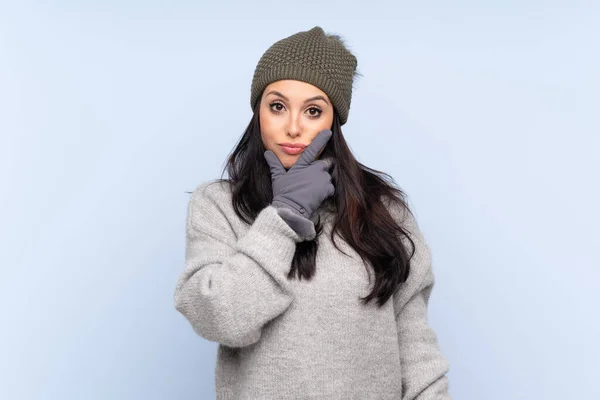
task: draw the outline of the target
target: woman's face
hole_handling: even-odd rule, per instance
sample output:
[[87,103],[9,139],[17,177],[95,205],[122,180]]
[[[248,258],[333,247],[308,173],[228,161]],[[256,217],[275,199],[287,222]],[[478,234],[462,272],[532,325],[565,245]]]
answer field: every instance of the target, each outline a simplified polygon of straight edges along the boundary
[[296,161],[302,152],[302,148],[287,147],[286,145],[298,146],[308,146],[318,133],[324,129],[331,129],[334,116],[334,109],[327,95],[320,89],[310,84],[295,80],[281,80],[272,83],[266,87],[262,96],[259,113],[262,140],[265,148],[274,152],[284,167],[288,170]]

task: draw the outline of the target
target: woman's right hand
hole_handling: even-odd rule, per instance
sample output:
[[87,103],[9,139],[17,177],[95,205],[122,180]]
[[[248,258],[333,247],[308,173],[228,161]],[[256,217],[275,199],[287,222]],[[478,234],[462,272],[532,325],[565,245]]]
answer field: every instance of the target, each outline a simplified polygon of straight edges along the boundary
[[265,151],[264,156],[270,167],[272,180],[273,196],[272,205],[278,208],[286,208],[303,217],[310,219],[314,212],[326,198],[334,194],[335,190],[329,170],[332,165],[332,161],[328,159],[322,160],[315,160],[332,136],[331,130],[322,130],[305,149],[301,154],[299,158],[289,170],[285,169],[275,154],[270,150]]

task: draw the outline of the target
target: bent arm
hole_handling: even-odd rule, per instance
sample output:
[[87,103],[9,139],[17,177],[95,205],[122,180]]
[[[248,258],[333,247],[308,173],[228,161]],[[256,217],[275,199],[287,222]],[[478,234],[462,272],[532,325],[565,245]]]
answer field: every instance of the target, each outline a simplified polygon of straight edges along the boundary
[[217,199],[203,193],[203,186],[193,193],[188,210],[185,269],[177,283],[174,300],[176,309],[184,315],[198,334],[208,340],[218,342],[231,347],[244,347],[259,341],[263,325],[285,311],[294,299],[286,276],[290,269],[297,242],[301,240],[279,215],[274,207],[269,206],[261,211],[245,235],[237,239],[226,217],[219,207]]

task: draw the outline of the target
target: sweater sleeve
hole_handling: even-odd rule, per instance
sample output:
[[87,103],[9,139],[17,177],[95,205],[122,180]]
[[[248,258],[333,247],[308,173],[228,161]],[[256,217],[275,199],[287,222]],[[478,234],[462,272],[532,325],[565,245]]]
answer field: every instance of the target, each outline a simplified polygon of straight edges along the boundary
[[219,203],[225,201],[213,195],[204,184],[193,192],[189,203],[186,226],[186,245],[185,268],[176,285],[174,300],[175,307],[191,324],[196,333],[208,340],[218,342],[230,347],[245,347],[258,341],[263,327],[266,323],[284,312],[294,299],[286,275],[290,271],[296,245],[301,239],[284,221],[273,206],[268,206],[261,211],[245,235],[238,239]]
[[435,333],[428,323],[427,318],[428,303],[434,283],[430,250],[413,216],[406,210],[403,226],[409,233],[415,244],[415,252],[411,262],[411,269],[408,280],[403,283],[395,297],[394,302],[402,371],[402,400],[451,400],[448,390],[448,379],[446,375],[449,369],[449,364],[441,352]]

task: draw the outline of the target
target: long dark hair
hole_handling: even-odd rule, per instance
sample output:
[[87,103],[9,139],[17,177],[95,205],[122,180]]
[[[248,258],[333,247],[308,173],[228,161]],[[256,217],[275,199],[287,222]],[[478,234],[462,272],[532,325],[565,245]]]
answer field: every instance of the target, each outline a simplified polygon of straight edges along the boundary
[[[358,253],[365,264],[370,281],[370,264],[375,274],[375,284],[368,297],[360,298],[365,304],[376,298],[380,307],[394,294],[400,283],[406,281],[410,268],[410,261],[415,251],[414,242],[392,217],[384,199],[410,212],[405,200],[406,194],[395,185],[390,175],[367,167],[356,160],[350,150],[342,134],[339,117],[336,111],[331,131],[332,136],[320,157],[332,156],[335,161],[332,173],[332,181],[336,189],[334,194],[325,201],[335,208],[335,217],[330,237],[338,251],[334,236],[336,232]],[[272,187],[270,171],[263,154],[265,150],[261,137],[259,113],[260,101],[258,101],[252,118],[239,142],[227,159],[220,181],[229,181],[232,192],[232,204],[237,215],[250,225],[261,210],[272,202]],[[318,245],[317,237],[322,233],[323,228],[320,217],[315,225],[317,235],[314,240],[298,242],[288,279],[296,277],[310,280],[316,272],[315,262]],[[399,238],[405,236],[412,245],[411,255]],[[226,171],[230,179],[222,179]]]

